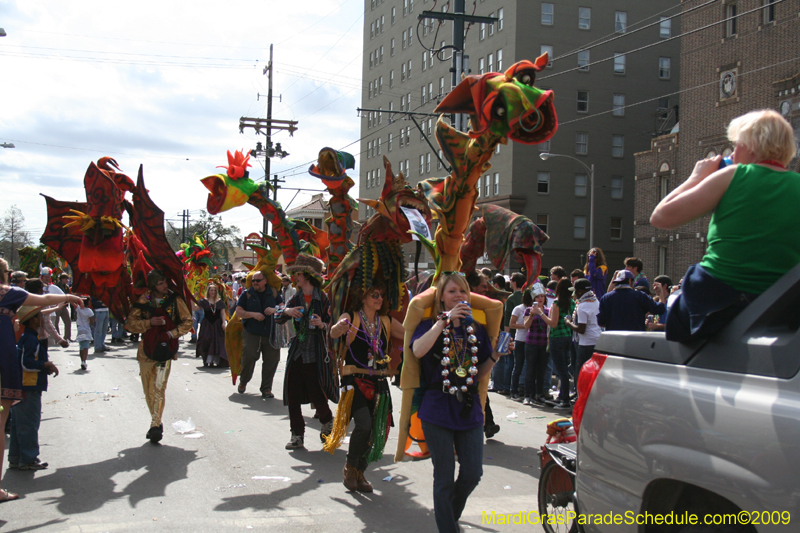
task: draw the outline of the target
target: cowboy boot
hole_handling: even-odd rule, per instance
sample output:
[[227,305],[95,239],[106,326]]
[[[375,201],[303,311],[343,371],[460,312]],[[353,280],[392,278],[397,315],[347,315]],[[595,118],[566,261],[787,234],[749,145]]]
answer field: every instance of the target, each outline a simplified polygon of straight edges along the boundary
[[348,491],[356,491],[359,485],[357,468],[346,463],[343,470],[343,483]]
[[369,493],[373,492],[373,487],[370,482],[368,482],[365,478],[363,471],[359,470],[357,472],[357,491],[362,492],[369,492]]

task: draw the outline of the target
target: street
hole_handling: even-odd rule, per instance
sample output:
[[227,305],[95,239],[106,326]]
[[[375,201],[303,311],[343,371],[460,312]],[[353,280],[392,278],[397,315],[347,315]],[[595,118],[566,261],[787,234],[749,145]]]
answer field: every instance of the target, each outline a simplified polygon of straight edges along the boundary
[[[341,483],[347,443],[333,455],[323,452],[319,439],[319,423],[305,405],[306,424],[306,450],[288,451],[283,448],[290,436],[287,410],[281,400],[286,349],[274,382],[275,399],[263,400],[258,391],[258,377],[250,383],[246,395],[237,394],[228,369],[206,368],[194,356],[194,345],[182,340],[178,360],[174,362],[167,389],[163,440],[157,446],[144,439],[150,423],[135,358],[136,345],[107,344],[110,352],[89,356],[88,372],[81,371],[77,342],[66,349],[50,348],[50,358],[62,372],[50,380],[48,392],[43,394],[40,459],[51,466],[38,472],[10,470],[4,465],[2,487],[20,494],[20,500],[0,505],[0,531],[191,531],[276,530],[290,532],[345,532],[436,531],[432,510],[432,465],[430,460],[393,463],[397,432],[393,427],[382,461],[369,465],[365,473],[376,489],[373,494],[348,493]],[[532,530],[529,525],[483,525],[483,514],[527,513],[537,509],[538,449],[546,440],[545,423],[562,415],[517,403],[497,394],[489,394],[500,432],[484,446],[484,477],[468,501],[461,523],[465,530],[497,531]],[[191,418],[197,429],[184,435],[177,433],[171,424]],[[399,389],[392,388],[396,416],[400,402]]]

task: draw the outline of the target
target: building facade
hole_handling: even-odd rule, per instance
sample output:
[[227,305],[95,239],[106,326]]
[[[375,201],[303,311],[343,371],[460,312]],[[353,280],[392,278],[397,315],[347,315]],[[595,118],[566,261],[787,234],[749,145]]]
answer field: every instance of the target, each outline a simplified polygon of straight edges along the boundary
[[[800,48],[800,0],[745,0],[717,2],[706,5],[700,0],[686,0],[682,5],[683,36],[680,56],[681,82],[681,119],[678,133],[654,139],[649,150],[636,154],[636,196],[634,253],[650,266],[650,274],[667,274],[675,281],[679,280],[690,265],[700,261],[707,247],[706,238],[710,216],[698,219],[674,231],[659,230],[649,224],[650,215],[660,199],[688,178],[697,160],[720,154],[729,155],[734,148],[726,138],[727,124],[734,118],[753,110],[769,108],[780,111],[794,127],[796,142],[800,137],[800,60],[797,53]],[[791,168],[799,170],[796,158]]]
[[[474,24],[466,28],[465,49],[471,74],[503,71],[517,61],[549,53],[552,63],[538,76],[537,86],[553,90],[560,128],[551,141],[534,147],[512,143],[500,147],[491,162],[492,166],[481,179],[479,203],[493,203],[527,216],[549,234],[550,239],[544,246],[543,268],[560,265],[570,270],[584,265],[592,233],[595,245],[605,251],[612,273],[633,250],[635,153],[647,149],[655,131],[670,131],[669,110],[677,105],[678,65],[680,24],[678,0],[641,2],[631,0],[546,2],[537,0],[478,0],[473,14],[498,18],[494,24]],[[362,122],[359,174],[359,196],[376,199],[384,181],[383,156],[415,186],[419,181],[445,175],[433,134],[436,116],[418,115],[422,131],[399,110],[429,114],[451,89],[451,63],[454,22],[418,21],[418,15],[434,6],[433,0],[365,0],[363,83]],[[594,218],[590,217],[592,166],[594,170]],[[358,220],[365,220],[373,213],[362,204]],[[544,151],[566,157],[539,158]],[[507,264],[506,274],[519,266]]]

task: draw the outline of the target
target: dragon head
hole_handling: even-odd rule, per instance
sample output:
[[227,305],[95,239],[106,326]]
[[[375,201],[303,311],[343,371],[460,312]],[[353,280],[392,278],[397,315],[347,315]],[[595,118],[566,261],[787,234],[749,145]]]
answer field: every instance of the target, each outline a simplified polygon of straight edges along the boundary
[[347,177],[346,170],[355,168],[355,159],[350,153],[337,151],[328,147],[326,147],[320,150],[317,165],[312,165],[309,169],[309,173],[313,176],[321,179],[324,185],[330,189],[335,189],[339,187]]
[[362,242],[367,239],[388,240],[396,239],[403,243],[412,241],[408,230],[422,229],[413,227],[401,208],[413,209],[419,212],[429,227],[431,223],[431,211],[425,198],[420,190],[411,188],[407,183],[402,172],[396,175],[393,172],[389,161],[384,155],[385,177],[385,183],[380,196],[377,200],[359,198],[358,201],[371,207],[377,212],[366,223],[359,235],[359,241]]
[[241,151],[236,151],[234,155],[227,151],[229,166],[217,168],[227,168],[227,174],[215,174],[200,180],[209,191],[207,202],[207,211],[211,214],[217,214],[245,204],[253,193],[258,189],[258,185],[249,178],[249,173],[246,169],[248,165],[249,156],[245,157]]
[[252,278],[255,272],[261,272],[267,280],[267,284],[277,290],[281,290],[281,281],[275,271],[279,259],[282,254],[282,250],[276,238],[262,234],[264,246],[253,244],[245,244],[256,252],[258,259],[257,264],[242,263],[252,270],[246,276],[245,286],[249,289],[252,285]]
[[548,54],[545,53],[534,62],[526,60],[515,63],[503,73],[488,73],[481,75],[467,76],[434,110],[438,113],[466,113],[470,115],[471,124],[470,137],[477,138],[490,131],[496,136],[525,144],[537,144],[549,140],[557,130],[558,124],[555,108],[553,104],[554,95],[551,90],[542,90],[534,86],[537,72],[545,68],[548,62]]

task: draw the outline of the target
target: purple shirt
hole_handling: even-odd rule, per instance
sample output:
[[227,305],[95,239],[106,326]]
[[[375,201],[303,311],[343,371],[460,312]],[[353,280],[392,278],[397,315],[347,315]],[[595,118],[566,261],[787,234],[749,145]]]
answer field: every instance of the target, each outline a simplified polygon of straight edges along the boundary
[[[547,345],[548,326],[540,316],[536,315],[535,314],[533,322],[527,333],[526,344],[539,345]],[[546,307],[542,311],[549,316],[550,309]],[[530,307],[525,312],[526,321],[530,313]]]
[[[446,393],[442,390],[442,383],[444,379],[441,372],[443,368],[440,362],[441,350],[443,346],[443,335],[440,335],[433,347],[426,355],[421,358],[421,386],[428,389],[425,393],[418,414],[420,420],[454,430],[466,430],[484,426],[483,412],[478,394],[473,394],[473,405],[467,416],[462,416],[463,403],[458,401],[457,396]],[[484,326],[476,322],[474,326],[478,349],[478,365],[484,362],[492,353],[492,347]],[[411,340],[412,344],[432,328],[433,322],[430,318],[421,322],[415,331]],[[451,325],[451,335],[461,336],[465,335],[463,326],[453,330]],[[460,386],[463,380],[455,377],[455,373],[451,371],[449,378],[456,385]]]

